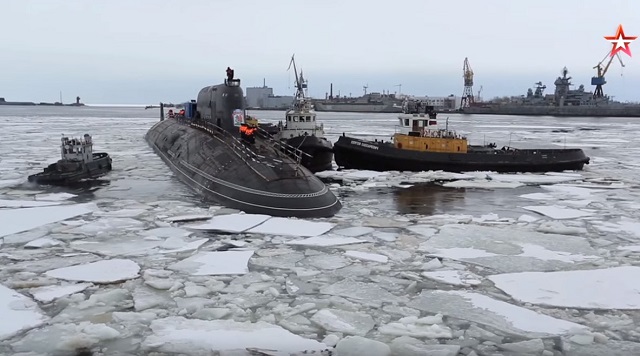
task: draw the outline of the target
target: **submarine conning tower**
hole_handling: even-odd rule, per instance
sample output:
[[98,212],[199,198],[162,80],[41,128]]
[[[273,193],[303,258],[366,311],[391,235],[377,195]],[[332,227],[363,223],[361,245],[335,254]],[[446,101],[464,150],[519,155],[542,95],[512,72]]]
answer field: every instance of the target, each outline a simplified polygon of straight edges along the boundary
[[244,115],[244,98],[243,91],[240,86],[240,79],[227,78],[223,84],[208,86],[200,90],[197,98],[196,107],[196,118],[209,122],[216,125],[229,132],[235,133],[239,130],[237,128],[241,122],[234,122],[234,120],[239,120],[243,121]]
[[177,115],[171,111],[168,119],[164,119],[161,105],[161,120],[151,127],[144,137],[151,147],[181,181],[207,200],[248,213],[305,218],[331,217],[341,209],[342,205],[333,192],[317,177],[301,164],[301,155],[296,155],[297,159],[290,157],[282,143],[270,137],[257,137],[252,141],[243,140],[241,133],[247,123],[246,119],[243,92],[240,86],[240,79],[233,79],[233,70],[227,67],[227,78],[223,84],[208,86],[199,91],[197,99],[184,104],[184,109]]

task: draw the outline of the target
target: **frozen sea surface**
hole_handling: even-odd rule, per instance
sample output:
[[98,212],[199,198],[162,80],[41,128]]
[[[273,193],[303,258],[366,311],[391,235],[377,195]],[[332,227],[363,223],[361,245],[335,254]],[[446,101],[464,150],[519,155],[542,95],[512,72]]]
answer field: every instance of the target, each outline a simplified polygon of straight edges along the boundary
[[[496,117],[450,115],[450,124],[474,142],[493,142],[521,147],[581,146],[592,159],[584,171],[541,174],[402,172],[331,171],[319,174],[342,200],[344,207],[338,215],[329,219],[293,220],[251,215],[203,202],[179,182],[142,139],[155,120],[157,112],[138,108],[0,107],[0,124],[6,136],[0,142],[0,322],[0,354],[68,355],[84,347],[103,355],[177,354],[272,355],[484,355],[640,355],[638,264],[640,257],[640,194],[637,181],[640,146],[634,138],[640,123],[624,119]],[[114,170],[101,180],[63,189],[27,184],[26,177],[57,159],[59,134],[76,135],[93,134],[96,151],[107,151],[114,159]],[[333,141],[342,131],[368,138],[388,138],[396,121],[393,115],[323,113],[319,116]],[[280,120],[282,112],[255,112],[264,121]]]

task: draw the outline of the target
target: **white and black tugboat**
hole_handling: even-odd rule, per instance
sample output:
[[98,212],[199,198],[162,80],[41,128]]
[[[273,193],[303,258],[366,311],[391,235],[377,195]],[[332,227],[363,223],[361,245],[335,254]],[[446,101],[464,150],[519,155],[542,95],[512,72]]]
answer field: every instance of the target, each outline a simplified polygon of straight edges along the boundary
[[273,125],[261,126],[261,128],[265,130],[276,139],[283,141],[288,145],[296,148],[305,153],[302,157],[302,165],[312,172],[318,172],[332,169],[333,153],[333,148],[331,142],[326,139],[324,135],[324,127],[322,124],[318,125],[316,121],[316,114],[306,93],[307,83],[304,79],[302,72],[298,76],[294,58],[292,56],[291,63],[294,67],[294,71],[296,78],[296,93],[292,107],[286,112],[284,124],[281,120],[277,126]]
[[71,139],[63,135],[61,139],[61,159],[45,168],[43,172],[28,176],[28,181],[40,184],[57,185],[65,185],[85,179],[90,179],[100,177],[112,170],[112,160],[107,153],[93,153],[93,142],[90,134],[85,134],[82,139],[72,138]]

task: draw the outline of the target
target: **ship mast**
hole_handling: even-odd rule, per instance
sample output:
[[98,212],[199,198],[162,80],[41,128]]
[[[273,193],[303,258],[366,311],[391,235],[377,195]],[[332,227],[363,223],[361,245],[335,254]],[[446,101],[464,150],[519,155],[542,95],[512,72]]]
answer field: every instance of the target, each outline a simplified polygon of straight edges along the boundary
[[296,94],[295,96],[296,100],[300,100],[305,98],[305,94],[304,89],[306,85],[303,80],[301,71],[300,76],[298,76],[297,72],[297,68],[295,63],[294,54],[291,59],[288,70],[292,67],[290,66],[293,65],[294,69],[294,73],[296,80]]

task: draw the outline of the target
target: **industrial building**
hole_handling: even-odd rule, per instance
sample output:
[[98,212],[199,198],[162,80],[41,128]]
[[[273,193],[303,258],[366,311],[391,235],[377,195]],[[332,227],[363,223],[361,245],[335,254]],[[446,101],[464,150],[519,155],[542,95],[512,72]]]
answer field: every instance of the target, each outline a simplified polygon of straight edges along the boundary
[[286,110],[291,106],[294,99],[294,96],[282,96],[273,94],[273,88],[266,86],[263,81],[263,87],[246,87],[246,102],[247,108],[254,109],[277,109]]

